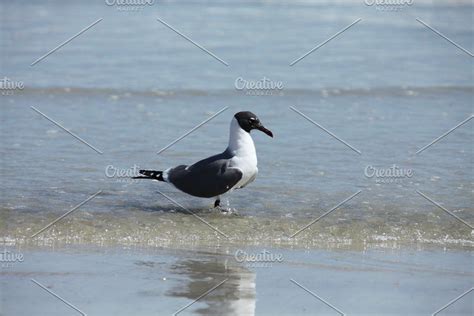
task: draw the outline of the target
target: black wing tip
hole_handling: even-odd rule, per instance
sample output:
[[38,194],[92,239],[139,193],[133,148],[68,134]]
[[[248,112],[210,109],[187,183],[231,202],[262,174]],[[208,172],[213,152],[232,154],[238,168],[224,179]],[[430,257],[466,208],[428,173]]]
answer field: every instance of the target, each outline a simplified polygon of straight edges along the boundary
[[143,175],[144,176],[142,176],[133,177],[133,179],[150,179],[155,180],[164,181],[163,177],[163,173],[162,171],[152,170],[139,170],[139,173]]

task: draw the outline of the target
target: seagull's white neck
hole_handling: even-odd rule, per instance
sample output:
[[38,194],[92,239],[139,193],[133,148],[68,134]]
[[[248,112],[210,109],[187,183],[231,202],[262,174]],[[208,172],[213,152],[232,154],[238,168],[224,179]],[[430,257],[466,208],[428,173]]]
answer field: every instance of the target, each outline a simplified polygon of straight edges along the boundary
[[254,143],[252,138],[249,133],[242,129],[237,121],[235,117],[231,120],[230,128],[230,132],[228,148],[235,156],[244,157],[248,156],[256,159],[256,151]]

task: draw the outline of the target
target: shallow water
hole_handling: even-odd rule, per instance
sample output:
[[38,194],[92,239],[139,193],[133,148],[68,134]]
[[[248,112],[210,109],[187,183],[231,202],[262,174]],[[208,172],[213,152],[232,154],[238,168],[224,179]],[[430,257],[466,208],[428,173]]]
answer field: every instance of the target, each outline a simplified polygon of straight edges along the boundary
[[[472,45],[472,16],[467,5],[430,5],[421,1],[398,12],[384,12],[356,2],[335,5],[272,3],[234,5],[209,2],[207,6],[162,2],[138,12],[121,12],[100,3],[78,3],[67,5],[54,1],[44,5],[15,2],[2,5],[2,71],[14,80],[23,80],[26,88],[1,97],[1,196],[0,223],[5,240],[29,243],[31,234],[98,191],[102,193],[39,237],[34,242],[77,242],[170,245],[183,243],[210,244],[220,235],[157,193],[158,189],[207,220],[236,242],[294,245],[301,247],[332,247],[365,248],[367,244],[416,247],[426,244],[454,247],[472,247],[473,199],[472,120],[418,155],[416,151],[473,114],[472,59],[418,23],[415,16],[435,26],[469,49]],[[274,140],[254,132],[259,160],[259,176],[254,183],[225,197],[227,206],[237,212],[238,216],[223,216],[207,212],[213,202],[187,196],[164,184],[106,176],[107,167],[128,171],[134,167],[160,169],[193,162],[225,149],[229,122],[234,112],[252,109],[275,134]],[[264,96],[252,96],[234,88],[235,79],[258,80],[264,77],[283,82],[283,89]],[[154,20],[158,15],[226,60],[230,67],[220,64]],[[47,51],[99,17],[105,19],[94,28],[34,66],[28,65]],[[363,20],[339,37],[291,67],[287,64],[359,17]],[[367,168],[386,169],[394,166],[414,173],[410,177],[374,179],[364,174]],[[230,108],[160,155],[156,152],[225,106]],[[98,154],[32,110],[32,106],[54,119],[104,153]],[[360,155],[292,111],[292,105],[360,151]],[[295,238],[288,237],[359,190],[359,194]],[[469,224],[465,225],[421,196],[416,190],[438,202]]]
[[[258,107],[252,108],[275,133],[275,139],[254,133],[259,160],[259,175],[256,181],[246,188],[225,196],[226,206],[236,210],[240,217],[216,216],[212,222],[230,235],[255,238],[254,242],[281,238],[289,235],[360,190],[359,194],[323,219],[297,240],[304,245],[333,236],[340,242],[359,244],[377,238],[418,242],[425,241],[439,243],[472,245],[471,229],[419,195],[416,190],[439,202],[468,223],[473,223],[472,200],[472,128],[467,124],[418,156],[413,153],[462,119],[462,114],[469,112],[471,91],[446,91],[438,93],[432,92],[416,96],[383,96],[383,103],[366,107],[375,97],[368,95],[325,96],[321,101],[326,107],[314,108],[311,103],[316,94],[298,95],[298,109],[329,126],[361,151],[359,155],[313,126],[285,106],[293,101],[293,96],[281,96],[270,100],[261,98]],[[187,196],[163,183],[130,180],[127,175],[120,177],[113,174],[114,167],[129,172],[134,167],[164,169],[171,165],[189,163],[226,148],[229,115],[240,109],[238,97],[216,95],[159,97],[130,95],[113,101],[106,95],[84,96],[82,92],[42,93],[25,91],[4,106],[3,112],[8,119],[3,125],[2,155],[3,159],[2,218],[6,223],[6,235],[16,239],[38,229],[100,190],[101,194],[83,206],[65,222],[53,227],[55,234],[70,238],[89,238],[81,233],[93,227],[104,227],[108,230],[91,231],[93,239],[110,238],[109,233],[137,238],[137,242],[148,242],[140,226],[133,223],[142,223],[151,229],[150,235],[173,243],[181,239],[174,228],[167,228],[170,222],[184,231],[197,227],[193,232],[204,239],[215,233],[197,220],[180,216],[184,210],[158,194],[158,189],[192,211],[205,214],[213,202]],[[214,98],[231,107],[200,129],[159,155],[155,152],[210,115],[197,106],[184,106],[189,102],[204,104],[215,103]],[[60,121],[105,153],[99,155],[29,109],[29,103]],[[365,170],[369,167],[389,169],[393,164],[413,172],[412,176],[395,179],[366,177]],[[463,111],[453,112],[444,102],[452,97],[466,102]]]

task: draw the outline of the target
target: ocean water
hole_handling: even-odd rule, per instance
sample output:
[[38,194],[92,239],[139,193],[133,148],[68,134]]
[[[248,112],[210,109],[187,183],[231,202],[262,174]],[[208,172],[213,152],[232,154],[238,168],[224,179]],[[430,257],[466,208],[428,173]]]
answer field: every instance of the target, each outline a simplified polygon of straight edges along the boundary
[[[473,51],[472,4],[418,2],[391,12],[359,1],[328,3],[262,1],[234,4],[215,1],[186,3],[158,1],[137,11],[125,11],[100,1],[66,3],[59,1],[36,3],[16,1],[1,4],[1,76],[24,84],[24,88],[1,92],[0,190],[0,234],[5,243],[84,243],[185,247],[224,243],[314,248],[421,247],[425,246],[473,248],[473,131],[472,119],[417,155],[417,151],[473,115],[473,58],[417,21],[423,21],[469,51]],[[233,210],[233,215],[223,215],[211,209],[213,201],[188,196],[163,183],[129,180],[128,175],[135,167],[162,170],[174,165],[191,163],[226,149],[229,125],[234,112],[251,109],[274,134],[274,139],[253,132],[259,160],[259,175],[254,183],[225,197],[224,205]],[[282,89],[240,90],[235,87],[239,78],[249,81],[268,80],[282,85]],[[34,239],[30,236],[98,191],[99,195]],[[156,20],[161,19],[229,63],[224,65]],[[225,111],[159,155],[159,150],[224,107]],[[31,67],[34,61],[99,18],[101,22]],[[297,63],[289,64],[357,19],[358,23]],[[394,167],[404,170],[401,178],[372,177],[370,172]],[[101,154],[85,145],[37,113],[35,108],[94,146]],[[220,234],[159,194],[158,189],[227,235]],[[359,194],[293,238],[293,234],[360,190]],[[308,121],[289,107],[294,107],[334,134],[339,140]],[[465,224],[423,197],[420,192],[464,220]],[[111,170],[121,170],[125,176],[111,175]],[[340,138],[360,153],[340,142]]]

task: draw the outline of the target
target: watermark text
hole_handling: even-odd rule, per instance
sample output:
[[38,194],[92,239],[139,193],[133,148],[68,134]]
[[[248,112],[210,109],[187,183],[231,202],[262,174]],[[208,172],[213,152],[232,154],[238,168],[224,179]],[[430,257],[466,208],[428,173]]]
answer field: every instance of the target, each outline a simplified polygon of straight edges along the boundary
[[378,10],[383,11],[398,11],[407,6],[409,6],[413,5],[414,1],[415,0],[364,0],[365,5],[374,7]]
[[257,96],[274,95],[283,95],[282,91],[284,87],[282,81],[274,81],[264,76],[264,77],[258,80],[247,80],[242,77],[236,78],[234,85],[235,89],[239,91],[243,92],[247,95]]
[[16,263],[20,263],[24,261],[24,256],[22,253],[10,251],[6,249],[4,249],[4,250],[0,252],[0,264],[1,268],[11,268]]
[[140,176],[139,171],[140,169],[138,165],[135,164],[131,167],[125,168],[121,168],[111,165],[107,165],[105,168],[105,176],[108,178],[113,178],[117,180],[119,182],[129,182],[135,180],[131,178],[135,177]]
[[364,169],[364,173],[365,177],[375,179],[376,183],[394,183],[401,182],[401,180],[408,178],[412,178],[414,174],[413,170],[409,168],[401,168],[394,163],[391,167],[385,168],[381,168],[369,165]]
[[247,267],[261,268],[264,267],[272,267],[274,263],[281,263],[284,259],[282,254],[276,254],[264,249],[262,251],[255,253],[248,252],[240,249],[235,252],[234,256],[235,260],[239,263],[243,263]]
[[114,7],[119,11],[139,11],[143,10],[144,7],[148,6],[152,6],[155,2],[155,0],[105,0],[105,3],[107,6]]
[[24,83],[21,81],[14,81],[7,77],[3,77],[5,78],[0,79],[0,89],[1,95],[13,95],[15,91],[22,90],[24,89]]

